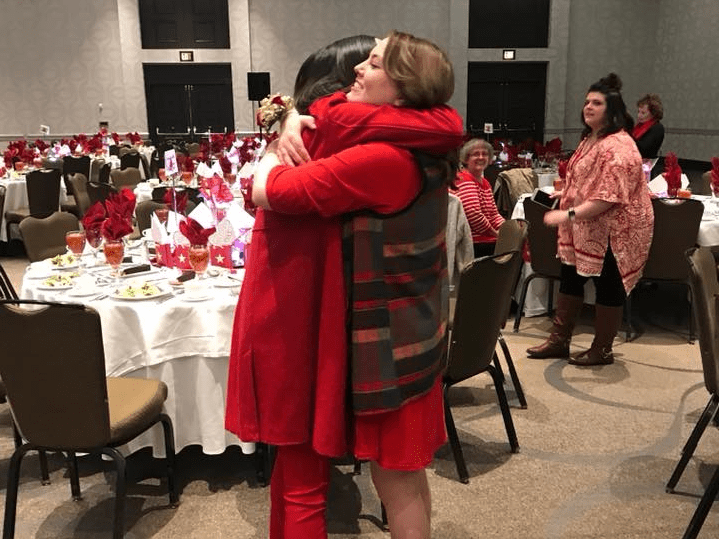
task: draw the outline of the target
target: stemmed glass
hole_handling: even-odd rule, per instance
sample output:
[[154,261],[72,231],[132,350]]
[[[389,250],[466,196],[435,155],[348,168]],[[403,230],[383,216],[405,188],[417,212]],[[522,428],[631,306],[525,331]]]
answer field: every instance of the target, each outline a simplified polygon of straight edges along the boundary
[[190,265],[197,276],[198,280],[203,278],[205,272],[209,264],[209,249],[207,245],[191,245],[188,251]]
[[86,239],[88,244],[93,252],[94,264],[97,265],[98,254],[99,248],[102,242],[102,238],[100,226],[97,227],[89,228],[85,230]]
[[161,224],[166,224],[169,216],[169,208],[165,207],[163,208],[157,208],[154,212],[158,219]]
[[103,249],[106,261],[111,267],[113,271],[112,272],[116,285],[119,284],[119,276],[120,278],[119,270],[124,254],[124,243],[122,239],[114,240],[106,239],[103,246]]
[[78,266],[81,271],[82,267],[81,261],[86,239],[86,233],[80,229],[66,232],[65,238],[66,244],[69,250],[74,254],[78,261]]

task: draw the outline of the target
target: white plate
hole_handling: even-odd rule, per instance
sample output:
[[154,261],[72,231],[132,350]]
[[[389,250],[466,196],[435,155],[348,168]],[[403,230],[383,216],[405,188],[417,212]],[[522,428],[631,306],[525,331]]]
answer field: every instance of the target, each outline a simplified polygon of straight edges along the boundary
[[95,288],[82,289],[72,288],[67,292],[67,296],[80,297],[85,297],[95,295],[99,293],[99,289]]
[[52,276],[54,274],[48,269],[39,267],[35,268],[30,267],[30,268],[26,270],[25,277],[29,279],[46,279]]
[[146,296],[142,296],[128,297],[123,296],[116,291],[110,294],[110,297],[114,299],[130,301],[137,301],[152,300],[157,299],[166,295],[172,291],[163,287],[159,287],[159,292],[155,294]]
[[208,300],[212,298],[212,294],[207,293],[207,294],[200,296],[189,296],[185,293],[177,297],[179,298],[183,301],[190,302],[199,302]]
[[240,287],[243,281],[235,278],[232,278],[225,276],[223,277],[218,277],[212,281],[212,286],[220,288],[229,288]]
[[52,286],[40,284],[37,287],[38,290],[51,291],[62,291],[69,290],[74,287],[72,285]]

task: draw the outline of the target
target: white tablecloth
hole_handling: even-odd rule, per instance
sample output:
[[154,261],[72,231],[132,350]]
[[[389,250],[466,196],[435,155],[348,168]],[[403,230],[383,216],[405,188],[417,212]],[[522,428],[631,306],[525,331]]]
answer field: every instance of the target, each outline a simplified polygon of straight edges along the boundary
[[[0,218],[0,241],[8,241],[6,226],[5,211],[13,211],[24,207],[28,207],[28,202],[25,175],[13,172],[7,177],[0,179],[0,185],[6,186],[6,193],[4,206]],[[67,197],[64,183],[61,181],[61,185],[59,205],[67,202]]]
[[[693,195],[692,198],[700,200],[704,203],[705,209],[697,238],[697,244],[701,246],[714,246],[719,245],[719,199],[714,199],[710,196]],[[543,278],[537,278],[530,281],[525,301],[524,316],[537,316],[547,312],[548,281]],[[514,298],[518,299],[525,279],[531,274],[531,265],[525,262]],[[530,195],[525,194],[520,197],[516,204],[512,214],[512,218],[524,218],[523,199]],[[590,280],[585,288],[585,303],[593,304],[595,294],[593,282]],[[558,290],[558,283],[555,283],[555,295]]]
[[[243,443],[235,436],[225,431],[224,422],[228,362],[233,318],[238,296],[231,289],[208,287],[211,297],[207,301],[190,302],[182,295],[166,300],[120,300],[109,298],[98,300],[71,297],[65,292],[38,289],[41,279],[28,278],[28,272],[22,282],[21,297],[32,299],[66,301],[85,303],[97,310],[101,317],[107,376],[153,377],[164,381],[168,387],[168,398],[164,406],[174,425],[176,449],[180,450],[187,445],[200,444],[206,454],[220,454],[230,445],[240,445],[245,453],[254,452],[254,444]],[[159,457],[163,452],[161,427],[154,428],[127,446],[131,451],[151,444]],[[147,275],[148,280],[162,274]]]

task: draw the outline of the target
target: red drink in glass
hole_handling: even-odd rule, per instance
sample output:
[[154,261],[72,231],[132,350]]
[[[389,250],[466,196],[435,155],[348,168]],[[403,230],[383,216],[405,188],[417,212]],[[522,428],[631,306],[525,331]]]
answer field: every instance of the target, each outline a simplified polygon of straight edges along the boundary
[[188,251],[190,267],[199,275],[202,275],[206,270],[208,266],[210,257],[209,252],[209,248],[205,245],[191,245]]
[[117,270],[121,264],[124,254],[124,244],[122,240],[106,240],[103,248],[105,257],[107,262],[113,269]]
[[85,244],[86,236],[85,232],[77,230],[79,231],[73,231],[67,232],[65,237],[67,246],[70,250],[70,251],[76,255],[81,255],[84,249]]

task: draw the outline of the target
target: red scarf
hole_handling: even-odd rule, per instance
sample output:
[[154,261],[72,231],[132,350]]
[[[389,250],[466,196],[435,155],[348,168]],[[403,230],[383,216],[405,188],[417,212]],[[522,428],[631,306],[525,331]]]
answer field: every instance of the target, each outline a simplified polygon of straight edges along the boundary
[[652,126],[656,124],[657,121],[654,118],[645,122],[639,123],[633,128],[632,133],[632,138],[635,140],[639,140]]

